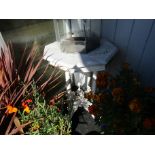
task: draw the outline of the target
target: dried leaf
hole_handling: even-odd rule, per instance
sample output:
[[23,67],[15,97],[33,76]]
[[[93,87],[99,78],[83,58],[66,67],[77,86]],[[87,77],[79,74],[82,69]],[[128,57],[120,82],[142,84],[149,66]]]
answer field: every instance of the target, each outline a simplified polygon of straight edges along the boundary
[[20,134],[24,134],[23,128],[22,128],[19,120],[18,117],[15,117],[14,119],[14,123],[17,128],[19,128],[19,130]]
[[33,122],[29,122],[24,124],[23,124],[12,130],[9,134],[9,135],[13,135],[17,133],[22,129],[28,125],[32,123]]

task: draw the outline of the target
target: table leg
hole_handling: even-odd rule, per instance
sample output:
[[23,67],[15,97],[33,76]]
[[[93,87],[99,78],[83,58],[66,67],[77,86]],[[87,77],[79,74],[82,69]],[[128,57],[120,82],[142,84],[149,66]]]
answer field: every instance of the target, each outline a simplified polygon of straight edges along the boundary
[[96,90],[96,84],[97,76],[97,72],[93,72],[92,79],[92,91],[95,92]]
[[86,90],[86,92],[90,92],[91,90],[90,83],[91,77],[91,73],[87,73],[85,76]]
[[71,72],[67,71],[65,73],[66,86],[66,90],[69,91],[71,90],[71,80],[70,73]]

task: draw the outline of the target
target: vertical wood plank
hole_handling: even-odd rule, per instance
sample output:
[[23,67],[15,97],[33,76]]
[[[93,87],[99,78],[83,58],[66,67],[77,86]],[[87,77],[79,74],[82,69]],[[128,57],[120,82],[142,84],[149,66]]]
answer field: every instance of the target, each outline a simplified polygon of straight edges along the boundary
[[142,81],[144,84],[145,85],[152,86],[153,83],[155,83],[151,80],[154,74],[155,68],[155,22],[153,22],[153,25],[151,33],[146,46],[142,59],[140,66],[140,69],[139,70],[142,77]]
[[141,57],[143,50],[147,41],[147,40],[151,26],[153,22],[153,20],[146,20],[140,19],[142,20],[135,20],[135,22],[131,36],[131,37],[128,47],[127,59],[128,61],[134,69],[136,71],[138,70]]
[[108,39],[114,43],[115,43],[115,45],[119,47],[120,51],[118,54],[119,59],[120,60],[116,62],[120,64],[124,61],[124,57],[129,62],[134,70],[139,72],[143,83],[150,86],[155,86],[155,25],[154,27],[155,20],[151,19],[135,20],[122,19],[120,20],[102,20],[102,37]]
[[119,47],[121,51],[126,52],[127,52],[127,48],[130,35],[133,22],[133,20],[128,19],[130,20],[124,19],[119,19],[117,25],[115,40],[116,45],[118,45],[118,47]]
[[155,68],[153,74],[153,75],[150,80],[150,82],[153,88],[154,86],[155,88]]
[[102,20],[102,38],[105,38],[111,41],[115,41],[113,40],[114,38],[115,27],[116,25],[116,20],[112,19],[104,19],[106,20]]

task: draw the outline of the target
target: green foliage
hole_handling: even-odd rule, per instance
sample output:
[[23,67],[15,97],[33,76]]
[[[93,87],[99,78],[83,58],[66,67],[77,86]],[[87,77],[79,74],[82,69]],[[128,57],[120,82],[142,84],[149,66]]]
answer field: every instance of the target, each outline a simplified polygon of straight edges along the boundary
[[24,124],[30,121],[31,122],[32,122],[28,127],[23,130],[25,130],[25,134],[34,135],[69,135],[71,132],[71,121],[68,115],[62,115],[61,111],[59,109],[56,105],[48,105],[44,99],[40,96],[38,92],[37,92],[35,93],[34,94],[34,108],[29,112],[31,113],[27,114],[23,112],[19,112],[21,125],[22,124]]
[[[34,43],[32,47],[24,47],[26,48],[19,52],[22,53],[19,60],[16,59],[15,54],[17,55],[16,51],[14,51],[12,44],[8,44],[4,49],[0,49],[0,103],[0,134],[8,134],[11,128],[14,117],[13,113],[17,114],[14,112],[7,114],[8,109],[7,107],[8,105],[14,108],[19,108],[23,100],[25,100],[28,96],[32,96],[33,92],[32,84],[34,81],[37,86],[38,93],[39,92],[45,95],[46,95],[46,92],[50,90],[50,93],[53,94],[52,92],[55,86],[56,87],[61,81],[60,79],[62,75],[63,74],[58,71],[56,67],[51,71],[51,75],[45,78],[46,73],[49,68],[49,64],[48,63],[44,64],[44,60],[43,55],[39,54],[39,50],[38,45]],[[37,77],[36,74],[37,73],[40,68],[40,76]],[[41,68],[45,68],[43,69],[41,71]]]
[[71,124],[68,116],[63,116],[58,110],[56,106],[52,106],[52,107],[48,105],[45,105],[45,102],[42,102],[40,101],[36,103],[36,107],[28,114],[21,113],[21,123],[23,124],[29,121],[32,121],[32,124],[26,130],[25,134],[34,135],[66,135],[70,134],[71,130],[70,129]]

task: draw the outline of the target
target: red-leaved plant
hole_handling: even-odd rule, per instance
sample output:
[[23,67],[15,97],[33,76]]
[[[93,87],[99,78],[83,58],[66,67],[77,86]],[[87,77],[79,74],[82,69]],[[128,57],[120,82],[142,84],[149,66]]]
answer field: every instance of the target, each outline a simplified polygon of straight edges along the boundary
[[[15,59],[13,47],[11,43],[8,43],[6,47],[4,49],[0,48],[0,128],[1,132],[0,134],[9,134],[14,119],[16,114],[16,112],[13,113],[9,115],[7,112],[8,111],[7,106],[13,107],[17,107],[27,96],[33,94],[33,90],[31,86],[34,81],[36,83],[37,89],[40,93],[48,91],[47,89],[51,89],[57,86],[61,81],[62,72],[55,67],[51,72],[50,76],[44,80],[44,76],[49,68],[49,64],[47,63],[42,63],[44,62],[43,55],[38,58],[37,54],[38,48],[37,46],[33,45],[31,49],[25,47],[19,62],[16,62],[16,59]],[[34,78],[38,69],[39,69],[44,65],[44,69],[38,78]]]

